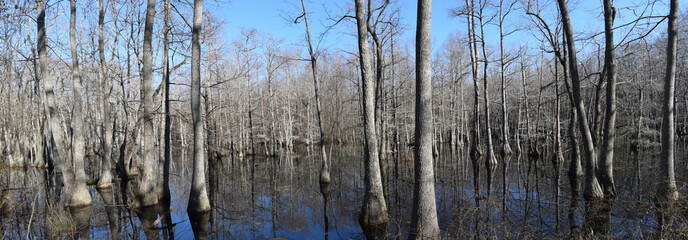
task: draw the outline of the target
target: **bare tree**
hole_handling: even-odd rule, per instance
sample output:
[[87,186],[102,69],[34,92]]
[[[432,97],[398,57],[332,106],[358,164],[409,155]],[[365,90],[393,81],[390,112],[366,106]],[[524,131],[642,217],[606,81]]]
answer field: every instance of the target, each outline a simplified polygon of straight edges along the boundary
[[613,161],[616,125],[616,70],[614,52],[614,42],[613,27],[616,9],[612,5],[612,0],[603,0],[604,9],[605,35],[605,58],[604,56],[606,78],[607,82],[606,89],[606,108],[603,132],[603,139],[601,151],[602,157],[600,160],[597,172],[605,197],[611,199],[617,198],[613,176]]
[[320,174],[320,184],[329,184],[330,182],[329,164],[325,148],[325,140],[322,119],[322,110],[320,97],[319,90],[318,71],[317,62],[317,57],[312,45],[309,23],[304,1],[301,0],[303,13],[302,16],[305,22],[308,47],[310,58],[311,67],[313,76],[315,97],[316,103],[316,108],[318,120],[318,124],[320,136],[319,143],[321,154],[322,162]]
[[74,104],[72,114],[72,160],[63,165],[63,177],[67,185],[71,185],[71,191],[65,191],[66,196],[65,205],[72,207],[80,207],[93,204],[91,197],[86,186],[86,176],[84,168],[85,151],[83,111],[82,81],[77,52],[76,25],[76,0],[70,0],[70,28],[69,32],[72,61],[72,91],[74,98]]
[[675,148],[675,100],[676,67],[677,51],[677,40],[678,36],[677,25],[678,0],[671,0],[667,31],[668,33],[668,43],[666,51],[666,69],[664,83],[664,96],[662,102],[662,120],[661,143],[661,151],[659,185],[657,191],[657,203],[660,207],[660,213],[659,222],[662,233],[665,229],[666,223],[670,223],[672,213],[666,210],[670,207],[672,207],[679,197],[675,180],[674,160]]
[[418,0],[416,42],[416,80],[415,109],[415,135],[414,166],[414,192],[411,228],[409,232],[409,239],[433,239],[441,237],[438,223],[435,199],[435,180],[432,148],[433,144],[433,131],[432,96],[431,63],[431,0]]
[[156,169],[155,156],[153,116],[153,101],[154,95],[152,89],[153,66],[152,59],[152,36],[155,14],[155,0],[148,0],[147,3],[144,32],[143,49],[143,60],[141,84],[141,105],[143,105],[143,119],[144,139],[142,168],[139,185],[136,195],[137,201],[137,205],[140,207],[155,205],[158,199],[155,191],[156,187]]
[[112,160],[112,148],[113,128],[113,124],[110,113],[110,107],[112,88],[112,83],[109,78],[105,59],[104,48],[104,27],[105,9],[103,0],[99,0],[98,11],[98,52],[100,64],[99,73],[101,80],[101,85],[103,94],[102,105],[103,103],[102,112],[102,146],[103,157],[101,161],[101,175],[96,188],[111,188],[113,177],[111,172]]
[[201,48],[200,43],[200,36],[202,29],[203,0],[194,0],[194,9],[192,35],[191,86],[191,109],[193,122],[194,138],[193,158],[194,162],[193,171],[193,177],[187,211],[190,212],[206,212],[210,211],[210,203],[208,197],[206,186],[205,169],[203,127],[203,122],[201,118],[200,90],[201,86],[200,79]]
[[163,74],[162,98],[161,102],[163,110],[162,123],[163,127],[162,132],[162,150],[160,155],[161,161],[159,161],[158,172],[158,187],[157,191],[159,200],[169,201],[171,196],[170,197],[169,179],[171,159],[171,148],[170,144],[171,136],[170,130],[171,126],[170,111],[170,72],[169,51],[170,19],[170,14],[171,0],[164,0],[164,14],[163,37],[163,62],[162,66],[163,70],[162,74]]
[[[355,0],[358,40],[359,58],[363,88],[363,115],[365,141],[364,142],[365,182],[365,191],[363,204],[361,213],[359,220],[367,239],[379,239],[384,238],[389,220],[385,198],[383,191],[377,135],[375,117],[375,87],[372,75],[372,71],[368,40],[368,21],[366,16],[364,0]],[[378,59],[382,56],[378,55]]]

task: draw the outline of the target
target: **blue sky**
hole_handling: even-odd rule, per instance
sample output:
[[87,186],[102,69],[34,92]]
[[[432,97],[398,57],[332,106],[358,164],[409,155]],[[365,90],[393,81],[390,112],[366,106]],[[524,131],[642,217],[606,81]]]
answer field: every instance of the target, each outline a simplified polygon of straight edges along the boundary
[[[207,5],[207,11],[212,11],[220,18],[226,21],[224,32],[226,39],[234,39],[240,35],[242,29],[249,29],[254,28],[263,33],[268,33],[277,38],[284,38],[285,44],[293,46],[304,46],[305,40],[305,25],[286,21],[283,17],[298,15],[301,10],[300,0],[235,0],[230,2],[220,3],[211,3]],[[434,0],[432,14],[432,27],[433,51],[445,42],[449,35],[458,31],[463,35],[466,31],[465,19],[450,16],[449,10],[463,4],[464,0]],[[603,30],[601,0],[571,0],[570,7],[573,27],[575,32],[599,32]],[[324,25],[332,24],[326,13],[341,15],[342,11],[352,8],[353,1],[341,0],[305,0],[311,27],[311,33],[314,37],[325,31]],[[330,49],[335,48],[350,50],[354,49],[356,43],[355,38],[346,34],[356,34],[352,24],[341,24],[337,28],[333,29],[321,43],[320,48]],[[415,37],[416,13],[417,1],[409,0],[399,0],[396,4],[400,9],[402,24],[406,30],[402,38],[405,43],[412,43]],[[627,22],[634,18],[632,12],[626,8],[634,5],[645,5],[647,0],[616,0],[615,4],[620,13],[617,17],[616,25]],[[507,47],[517,48],[521,44],[527,43],[532,48],[537,48],[539,44],[530,31],[520,31],[506,38]],[[508,16],[510,23],[506,28],[511,29],[518,27],[517,22],[526,22],[523,10],[518,9]],[[498,34],[496,26],[490,26],[485,29],[487,43],[493,45],[498,43]],[[544,15],[551,21],[557,12],[556,3],[552,1],[544,1],[548,10]],[[668,8],[665,3],[660,3],[655,7],[654,15],[666,14]],[[616,32],[617,42],[623,35],[623,30]],[[658,27],[659,32],[664,29],[665,23]],[[571,7],[574,3],[577,7]]]

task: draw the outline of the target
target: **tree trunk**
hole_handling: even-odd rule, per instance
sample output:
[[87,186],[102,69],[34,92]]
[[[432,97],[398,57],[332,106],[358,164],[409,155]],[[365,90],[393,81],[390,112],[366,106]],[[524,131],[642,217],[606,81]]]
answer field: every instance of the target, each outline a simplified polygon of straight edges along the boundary
[[319,145],[321,152],[322,163],[321,167],[320,176],[320,184],[330,184],[329,164],[326,153],[325,146],[324,132],[323,128],[322,119],[322,110],[319,93],[319,86],[317,66],[317,59],[313,48],[311,39],[310,35],[309,24],[306,11],[305,4],[303,0],[301,0],[304,19],[306,27],[308,46],[313,77],[316,104],[316,108],[318,120],[319,133],[320,133]]
[[143,130],[144,128],[142,172],[139,183],[139,187],[136,194],[137,206],[141,207],[150,206],[157,204],[157,195],[155,191],[156,187],[156,177],[155,146],[153,126],[153,113],[154,109],[153,102],[154,95],[152,89],[153,66],[152,57],[152,36],[155,14],[155,0],[148,0],[145,21],[143,45],[143,65],[141,83],[141,104],[143,104]]
[[161,200],[169,201],[171,197],[170,192],[169,181],[171,149],[170,142],[171,138],[170,131],[171,126],[170,111],[169,86],[170,86],[169,49],[170,15],[170,8],[171,4],[170,0],[165,0],[163,34],[163,80],[164,87],[163,85],[162,102],[164,114],[162,122],[163,122],[163,138],[162,140],[163,144],[162,159],[162,163],[158,163],[162,165],[162,172],[159,166],[158,179],[158,199]]
[[578,116],[579,127],[583,136],[583,140],[586,163],[585,172],[585,186],[584,197],[586,201],[586,209],[584,231],[589,233],[592,229],[594,234],[604,234],[606,231],[606,219],[603,215],[603,210],[606,210],[604,203],[600,202],[604,195],[601,187],[596,177],[595,168],[597,164],[595,148],[586,113],[585,108],[581,95],[580,80],[577,63],[576,52],[574,40],[571,25],[565,0],[557,0],[562,20],[567,48],[569,54],[568,63],[572,81],[572,90],[574,101]]
[[96,188],[111,188],[113,177],[111,172],[112,160],[112,146],[113,126],[110,111],[110,107],[112,83],[109,78],[104,53],[104,24],[105,12],[103,0],[99,0],[99,5],[98,9],[99,13],[98,24],[98,51],[100,63],[99,71],[102,83],[103,101],[102,115],[103,119],[102,122],[102,147],[103,157],[101,161],[101,175]]
[[590,201],[595,200],[599,200],[604,196],[595,174],[595,168],[597,160],[591,132],[589,127],[587,115],[581,95],[580,80],[577,63],[576,52],[571,26],[565,0],[557,0],[562,18],[566,40],[567,49],[569,54],[568,62],[572,83],[572,91],[574,99],[574,104],[578,114],[578,120],[581,133],[583,136],[583,140],[586,163],[585,172],[585,191],[584,196],[586,200]]
[[675,88],[676,75],[677,41],[677,24],[678,0],[671,0],[670,5],[670,10],[668,22],[668,43],[666,53],[666,66],[664,88],[664,96],[662,104],[661,151],[659,185],[657,191],[657,203],[660,208],[660,213],[659,222],[662,233],[671,222],[670,219],[672,213],[670,209],[678,199],[679,197],[675,180],[674,164],[675,144],[675,114],[674,94]]
[[365,140],[364,144],[365,178],[365,192],[361,215],[358,217],[367,239],[381,239],[385,236],[389,219],[385,198],[383,191],[378,144],[377,137],[375,115],[375,87],[372,75],[372,70],[368,45],[368,34],[364,0],[355,0],[356,12],[356,17],[358,36],[359,57],[363,89],[363,96],[364,130]]
[[489,87],[487,77],[488,60],[485,40],[483,16],[483,12],[482,7],[478,13],[478,17],[481,30],[480,34],[481,38],[481,46],[483,58],[483,88],[485,107],[485,119],[486,141],[487,152],[486,157],[487,185],[487,193],[488,201],[491,194],[493,177],[493,173],[496,169],[497,165],[497,161],[494,152],[492,140],[489,97],[488,91]]
[[[503,12],[503,0],[501,0],[499,4],[499,15],[500,17],[499,22],[500,44],[500,68],[501,90],[502,114],[502,157],[513,154],[509,142],[508,115],[506,93],[506,87],[505,68],[506,66],[504,52],[504,40],[505,36],[503,32],[504,19],[506,15]],[[503,164],[508,164],[505,160]]]
[[483,153],[480,148],[479,129],[479,90],[477,78],[477,51],[476,40],[473,11],[474,4],[474,0],[466,0],[466,4],[469,9],[469,14],[467,14],[468,25],[469,45],[471,60],[471,70],[474,92],[473,126],[472,127],[471,138],[473,142],[471,148],[470,154],[473,170],[474,196],[477,206],[479,203],[479,198],[480,193],[479,186],[480,177],[479,170],[479,160]]
[[202,29],[202,16],[203,0],[194,0],[194,7],[192,36],[191,91],[191,109],[193,122],[194,138],[193,158],[194,162],[193,169],[193,176],[187,211],[190,213],[200,213],[210,211],[210,204],[207,193],[205,175],[205,169],[203,129],[203,123],[201,117],[201,106],[200,102],[201,88],[200,76],[201,66],[201,55],[200,36]]
[[[85,148],[85,144],[83,132],[84,126],[83,115],[82,82],[77,53],[76,26],[76,0],[70,0],[70,32],[69,30],[72,61],[72,88],[74,103],[72,114],[72,121],[71,125],[72,129],[72,161],[63,165],[63,176],[66,184],[72,185],[71,191],[64,191],[67,198],[65,205],[69,207],[81,207],[91,205],[92,201],[90,194],[86,186],[86,175],[84,170]],[[67,183],[70,180],[74,182]],[[68,175],[75,174],[72,176]]]
[[604,123],[602,149],[601,148],[602,159],[600,159],[599,166],[597,172],[605,197],[612,200],[616,197],[616,193],[613,175],[613,159],[615,140],[616,104],[616,77],[614,53],[613,25],[615,14],[615,10],[612,6],[611,0],[603,0],[604,7],[605,29],[605,64],[607,85],[606,86],[606,111]]
[[414,175],[415,180],[411,228],[409,232],[409,239],[435,239],[440,237],[440,233],[437,216],[435,197],[435,189],[432,148],[433,142],[432,88],[431,69],[431,0],[418,0],[416,39],[416,73],[415,124]]

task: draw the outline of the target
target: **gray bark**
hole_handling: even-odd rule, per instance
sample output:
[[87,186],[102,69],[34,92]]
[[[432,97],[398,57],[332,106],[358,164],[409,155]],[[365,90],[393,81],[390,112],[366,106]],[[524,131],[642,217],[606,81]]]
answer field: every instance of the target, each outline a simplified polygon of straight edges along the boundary
[[489,198],[491,195],[491,187],[493,179],[493,173],[496,169],[497,165],[497,161],[494,152],[492,137],[490,114],[490,109],[488,89],[487,70],[489,61],[487,56],[484,29],[485,24],[483,21],[483,7],[481,6],[479,11],[478,16],[480,27],[481,46],[483,58],[483,88],[485,107],[485,122],[487,155],[486,156],[487,184],[487,197]]
[[102,82],[103,102],[102,114],[103,118],[102,123],[102,147],[103,157],[101,161],[101,175],[96,188],[111,188],[113,177],[111,172],[112,160],[112,146],[113,126],[110,112],[110,108],[112,83],[109,79],[105,60],[104,49],[104,17],[105,13],[103,0],[99,0],[99,5],[98,9],[99,13],[98,26],[98,52],[100,63],[99,73]]
[[152,36],[155,14],[155,0],[148,0],[145,21],[143,45],[143,65],[141,83],[141,103],[143,106],[143,132],[144,137],[143,142],[143,156],[141,174],[139,183],[139,187],[136,194],[138,207],[157,205],[157,196],[155,192],[156,186],[156,170],[153,122],[153,112],[154,108],[153,104],[152,77],[152,70],[153,66],[152,59]]
[[435,197],[435,189],[432,148],[433,144],[432,86],[431,71],[431,0],[418,0],[416,39],[416,68],[415,123],[414,178],[415,180],[411,228],[409,232],[409,239],[435,239],[440,237],[440,233],[437,216]]
[[329,184],[330,182],[329,164],[325,148],[325,142],[323,126],[322,121],[322,110],[320,98],[319,93],[319,86],[317,66],[317,60],[312,44],[310,33],[309,24],[304,1],[301,0],[304,20],[306,27],[306,31],[311,65],[313,77],[314,84],[314,88],[316,104],[316,108],[318,120],[319,133],[320,133],[319,145],[321,152],[322,163],[321,167],[320,176],[320,184]]
[[613,175],[613,160],[615,140],[616,116],[616,71],[614,55],[614,48],[613,27],[615,10],[612,6],[611,0],[603,0],[604,7],[605,29],[605,64],[607,84],[606,87],[606,116],[604,121],[603,138],[601,153],[602,154],[597,172],[605,197],[611,199],[616,198],[616,193]]
[[171,137],[170,132],[171,125],[169,91],[170,81],[169,54],[170,10],[171,3],[170,0],[165,0],[164,14],[163,37],[163,85],[162,102],[164,113],[162,120],[163,127],[162,140],[163,144],[161,155],[162,160],[160,164],[158,175],[158,196],[159,200],[169,200],[171,196],[170,195],[169,181],[171,149],[170,146],[170,141]]
[[193,123],[194,139],[193,158],[194,162],[193,171],[193,176],[187,212],[206,212],[210,211],[210,204],[207,192],[205,176],[205,168],[203,131],[203,122],[201,118],[201,109],[200,98],[201,92],[200,71],[201,57],[200,34],[202,30],[202,16],[203,0],[194,0],[194,7],[192,38],[191,83],[191,108]]
[[[86,186],[86,175],[84,170],[85,148],[85,144],[83,132],[84,128],[83,114],[82,83],[77,52],[76,27],[76,0],[70,0],[70,28],[69,32],[70,40],[72,63],[72,91],[74,100],[74,104],[72,114],[72,121],[71,125],[73,134],[72,137],[72,161],[63,165],[63,175],[66,185],[72,185],[71,191],[65,191],[66,198],[65,205],[71,207],[81,207],[93,204],[91,197]],[[70,179],[73,183],[67,183]],[[72,176],[68,175],[75,174]]]
[[660,182],[657,191],[659,201],[666,202],[667,207],[671,206],[679,197],[675,180],[674,160],[675,136],[675,101],[674,97],[676,78],[677,38],[677,22],[678,0],[671,0],[670,5],[670,10],[668,22],[668,43],[666,53],[666,73],[664,81],[664,97],[662,101],[662,121],[661,144],[660,175]]
[[583,138],[584,152],[586,161],[585,172],[585,185],[584,198],[588,201],[593,201],[603,199],[603,193],[595,173],[595,167],[597,163],[595,148],[587,117],[586,109],[581,96],[580,79],[578,70],[575,45],[571,25],[565,0],[557,0],[561,15],[565,33],[567,49],[569,54],[568,62],[572,83],[572,91],[574,99],[574,105],[577,111],[579,127]]
[[56,105],[55,94],[53,87],[54,81],[51,71],[48,65],[49,58],[46,43],[47,41],[45,25],[45,0],[37,0],[37,46],[39,57],[40,80],[42,78],[45,95],[45,107],[49,134],[48,138],[49,158],[54,164],[54,167],[59,171],[63,171],[65,165],[64,161],[72,161],[66,158],[64,138],[58,113],[59,110]]
[[364,0],[355,0],[358,40],[359,58],[363,90],[363,112],[365,143],[364,141],[365,186],[365,191],[362,211],[359,220],[367,239],[376,239],[383,238],[386,231],[386,227],[389,221],[389,217],[383,191],[377,135],[376,129],[375,112],[375,87],[372,75],[371,59],[369,51],[367,23],[365,9]]

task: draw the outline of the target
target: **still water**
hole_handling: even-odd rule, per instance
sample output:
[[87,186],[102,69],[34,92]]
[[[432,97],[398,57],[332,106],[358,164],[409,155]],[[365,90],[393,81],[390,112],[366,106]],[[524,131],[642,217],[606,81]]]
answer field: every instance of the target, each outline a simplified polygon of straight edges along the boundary
[[[315,150],[301,149],[292,152],[282,151],[278,157],[225,157],[219,162],[208,163],[208,189],[212,207],[211,215],[189,216],[186,209],[191,180],[191,158],[179,152],[173,156],[170,184],[172,199],[169,205],[136,210],[131,208],[132,182],[118,180],[111,191],[99,191],[89,186],[94,205],[85,209],[65,210],[60,203],[61,176],[37,169],[2,169],[0,173],[0,239],[48,238],[137,239],[153,238],[164,239],[192,239],[196,236],[216,239],[364,239],[358,220],[363,194],[363,149],[359,145],[329,146],[332,182],[328,189],[321,189],[318,183],[320,159]],[[499,162],[488,198],[485,164],[481,164],[480,191],[476,201],[471,164],[461,148],[454,151],[441,145],[435,160],[438,220],[444,237],[454,239],[495,237],[500,238],[563,238],[580,230],[582,223],[583,201],[572,201],[565,168],[562,172],[559,210],[557,211],[554,171],[548,158],[530,162],[524,155],[508,158],[506,179],[502,177],[503,158]],[[644,238],[652,236],[656,229],[652,199],[656,159],[648,149],[645,153],[631,155],[626,150],[618,149],[615,170],[618,198],[613,205],[611,216],[612,238]],[[391,154],[383,161],[385,194],[390,214],[389,235],[392,239],[405,238],[410,224],[413,180],[413,166],[412,151],[408,150]],[[686,169],[684,142],[678,146],[677,169]],[[89,176],[96,176],[96,167],[88,166]],[[683,171],[677,171],[678,182],[685,181]],[[504,183],[507,189],[504,197]]]

